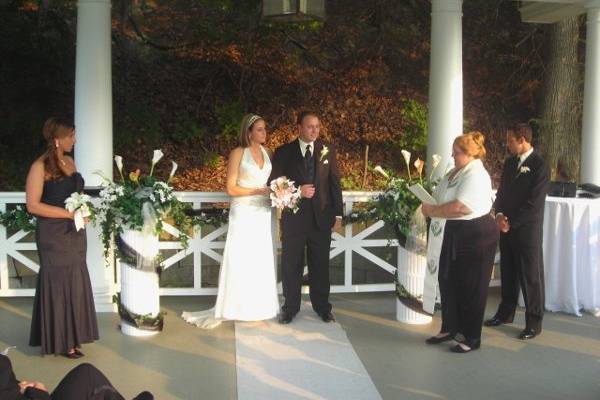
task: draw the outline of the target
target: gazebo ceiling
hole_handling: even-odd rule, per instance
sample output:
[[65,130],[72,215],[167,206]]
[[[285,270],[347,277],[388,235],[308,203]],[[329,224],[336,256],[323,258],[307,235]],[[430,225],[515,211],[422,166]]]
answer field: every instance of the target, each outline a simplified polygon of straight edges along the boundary
[[522,22],[539,23],[555,23],[565,18],[585,13],[585,4],[591,2],[588,0],[539,0],[535,1],[522,1],[519,9],[521,16]]

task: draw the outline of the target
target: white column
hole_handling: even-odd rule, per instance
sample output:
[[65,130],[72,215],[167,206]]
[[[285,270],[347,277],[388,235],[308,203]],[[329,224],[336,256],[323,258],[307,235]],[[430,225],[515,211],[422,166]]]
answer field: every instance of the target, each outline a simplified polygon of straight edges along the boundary
[[587,10],[587,27],[584,88],[584,98],[582,132],[581,155],[581,166],[580,183],[593,183],[600,186],[600,47],[600,1],[590,1],[586,6]]
[[110,0],[78,0],[77,27],[76,68],[75,101],[75,115],[76,135],[75,158],[78,169],[86,180],[86,186],[98,186],[103,180],[93,172],[100,170],[106,177],[112,177],[112,89],[111,66],[111,15]]
[[[112,88],[111,65],[111,0],[79,0],[77,18],[76,67],[75,81],[75,115],[76,135],[75,158],[78,169],[82,174],[86,182],[86,186],[98,186],[102,179],[93,172],[100,170],[105,176],[112,178]],[[113,266],[106,267],[102,255],[102,246],[99,236],[99,231],[92,226],[86,227],[88,243],[87,262],[93,289],[97,311],[111,311],[115,308],[111,305]]]
[[427,165],[431,165],[431,157],[434,153],[443,157],[440,166],[435,172],[438,177],[443,174],[448,163],[452,163],[451,155],[452,149],[452,143],[455,137],[463,133],[463,90],[462,67],[462,0],[432,0],[431,50],[430,65],[429,96]]

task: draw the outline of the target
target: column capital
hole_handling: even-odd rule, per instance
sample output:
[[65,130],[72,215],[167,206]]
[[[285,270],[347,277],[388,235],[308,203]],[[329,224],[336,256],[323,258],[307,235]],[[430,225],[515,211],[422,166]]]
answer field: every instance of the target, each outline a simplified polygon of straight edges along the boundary
[[462,6],[463,0],[431,0],[432,6],[432,13],[462,13]]

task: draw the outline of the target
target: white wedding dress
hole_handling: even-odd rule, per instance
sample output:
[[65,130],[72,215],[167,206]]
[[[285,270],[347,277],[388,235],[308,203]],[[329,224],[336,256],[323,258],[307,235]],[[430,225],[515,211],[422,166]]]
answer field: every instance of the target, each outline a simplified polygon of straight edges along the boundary
[[[209,329],[216,327],[224,320],[254,321],[270,319],[277,315],[279,307],[274,259],[274,249],[272,237],[272,215],[269,198],[261,195],[232,197],[227,235],[219,277],[217,301],[213,309],[196,312],[183,312],[182,316],[186,321],[202,328]],[[267,152],[261,146],[264,162],[262,170],[256,163],[249,148],[244,149],[239,168],[237,185],[246,188],[256,188],[265,187],[272,168]]]

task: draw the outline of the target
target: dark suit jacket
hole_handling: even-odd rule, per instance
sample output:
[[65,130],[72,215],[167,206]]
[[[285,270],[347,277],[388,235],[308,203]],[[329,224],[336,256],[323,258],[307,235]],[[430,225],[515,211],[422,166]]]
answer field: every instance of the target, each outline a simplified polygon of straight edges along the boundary
[[517,171],[518,156],[511,156],[505,160],[499,189],[498,189],[494,206],[496,213],[503,213],[508,219],[511,229],[517,229],[529,225],[536,225],[540,230],[543,222],[545,200],[550,180],[550,169],[544,159],[535,151],[524,161],[521,167],[529,167],[529,172],[521,172]]
[[[335,216],[343,216],[343,205],[340,178],[336,160],[335,148],[331,145],[325,145],[318,138],[314,144],[313,156],[315,164],[315,176],[314,183],[316,192],[312,199],[301,198],[299,211],[295,214],[286,210],[282,216],[282,227],[284,231],[292,232],[303,231],[309,226],[310,218],[314,218],[319,230],[329,230],[335,222]],[[297,139],[278,148],[275,152],[272,162],[272,170],[269,182],[281,176],[285,176],[295,182],[296,187],[310,182],[306,179],[303,156]],[[324,156],[324,146],[328,148],[328,153]]]

